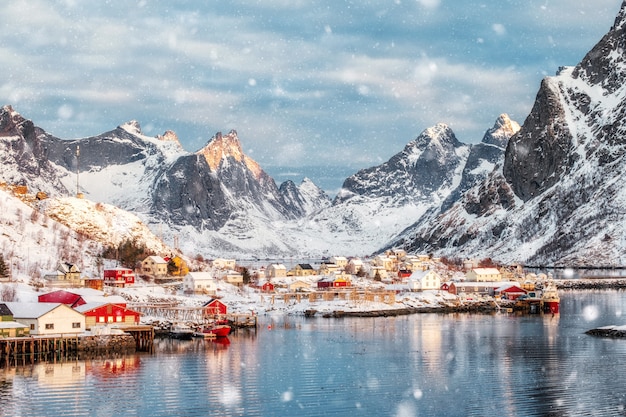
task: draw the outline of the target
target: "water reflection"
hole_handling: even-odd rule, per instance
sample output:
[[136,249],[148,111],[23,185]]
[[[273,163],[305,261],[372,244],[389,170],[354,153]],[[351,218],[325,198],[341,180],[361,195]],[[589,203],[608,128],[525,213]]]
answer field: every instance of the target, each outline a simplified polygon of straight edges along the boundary
[[156,354],[140,354],[108,359],[77,360],[63,363],[13,366],[0,370],[0,416],[26,415],[49,416],[69,415],[198,416],[212,415],[281,416],[355,415],[376,416],[440,416],[490,415],[507,416],[583,415],[623,415],[625,403],[620,364],[626,357],[626,341],[595,338],[583,334],[589,328],[623,323],[622,313],[626,297],[623,292],[582,291],[562,293],[561,315],[518,315],[428,314],[390,318],[349,318],[341,319],[278,317],[262,317],[259,331],[238,331],[223,340],[156,340]]

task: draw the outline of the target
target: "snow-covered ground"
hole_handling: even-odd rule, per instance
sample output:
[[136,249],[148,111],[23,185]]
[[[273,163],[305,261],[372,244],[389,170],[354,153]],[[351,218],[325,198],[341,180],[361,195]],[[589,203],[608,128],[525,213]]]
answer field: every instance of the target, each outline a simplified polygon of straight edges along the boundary
[[[248,286],[240,288],[228,283],[219,281],[216,297],[228,306],[229,312],[234,314],[279,315],[303,315],[306,310],[316,310],[318,314],[331,313],[336,311],[351,312],[364,312],[413,308],[438,307],[455,303],[457,297],[445,291],[404,292],[396,295],[395,303],[356,301],[350,299],[326,301],[319,298],[315,301],[309,301],[308,293],[303,291],[299,301],[292,297],[286,301],[280,289],[273,293],[263,293],[259,290]],[[187,295],[182,293],[179,285],[157,285],[141,281],[135,285],[125,288],[106,288],[105,292],[110,295],[119,295],[125,298],[132,309],[132,304],[169,303],[184,307],[200,306],[214,297],[207,295]],[[36,302],[39,295],[56,290],[52,287],[39,290],[24,282],[0,283],[0,294],[6,288],[15,289],[15,301],[24,302]],[[360,290],[373,289],[371,280],[357,278],[355,283]],[[149,322],[160,317],[143,317],[142,321]],[[308,277],[312,283],[314,278]]]

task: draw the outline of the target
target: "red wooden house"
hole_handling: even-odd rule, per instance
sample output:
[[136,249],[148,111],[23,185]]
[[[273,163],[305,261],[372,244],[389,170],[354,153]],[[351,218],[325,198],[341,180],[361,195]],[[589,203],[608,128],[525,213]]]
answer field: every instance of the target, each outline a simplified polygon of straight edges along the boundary
[[412,275],[413,271],[405,269],[400,269],[397,274],[399,279],[402,279],[410,277]]
[[227,315],[227,307],[224,303],[217,299],[212,299],[203,304],[204,310],[204,314],[209,316],[212,315]]
[[137,325],[140,321],[141,313],[116,304],[106,303],[97,303],[89,303],[76,307],[75,310],[85,314],[86,328],[89,328],[96,325],[118,324],[123,325]]
[[261,286],[261,291],[264,292],[274,292],[275,288],[274,284],[268,281],[265,281]]
[[334,285],[334,277],[326,276],[317,281],[317,288],[324,289],[328,288],[332,288]]
[[124,287],[135,283],[135,275],[132,269],[119,267],[121,268],[105,269],[104,272],[104,285],[112,286],[117,287]]

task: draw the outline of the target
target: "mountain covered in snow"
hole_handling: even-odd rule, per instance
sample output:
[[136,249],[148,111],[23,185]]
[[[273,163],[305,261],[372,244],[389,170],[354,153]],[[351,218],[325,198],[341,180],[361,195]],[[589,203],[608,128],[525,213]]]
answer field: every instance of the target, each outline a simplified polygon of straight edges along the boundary
[[461,143],[449,126],[441,123],[426,129],[384,164],[360,170],[347,178],[333,201],[308,178],[298,185],[290,180],[279,185],[254,161],[244,153],[236,131],[215,134],[200,151],[186,152],[172,131],[156,137],[144,136],[138,122],[130,122],[95,137],[67,140],[54,137],[6,105],[0,111],[0,180],[9,185],[26,185],[32,192],[45,191],[51,199],[40,207],[68,204],[78,192],[93,204],[108,204],[131,213],[169,245],[180,248],[188,256],[252,258],[281,257],[316,257],[336,254],[364,256],[394,247],[452,257],[492,258],[504,262],[575,265],[622,264],[626,189],[625,126],[626,66],[625,4],[608,34],[575,67],[561,68],[556,76],[543,79],[532,110],[521,127],[502,113],[478,144]]
[[434,251],[442,255],[475,257],[487,254],[505,262],[518,261],[533,265],[623,265],[626,245],[624,224],[626,195],[626,65],[626,3],[624,3],[611,29],[575,67],[562,67],[555,76],[545,78],[540,85],[533,108],[519,132],[509,140],[503,162],[494,169],[485,180],[470,189],[449,209],[411,227],[396,241],[416,250]]

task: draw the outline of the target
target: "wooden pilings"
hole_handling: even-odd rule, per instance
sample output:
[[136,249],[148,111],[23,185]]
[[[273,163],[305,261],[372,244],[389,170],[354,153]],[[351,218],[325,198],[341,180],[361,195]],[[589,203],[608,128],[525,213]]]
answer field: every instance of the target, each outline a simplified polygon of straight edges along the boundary
[[19,355],[37,355],[60,354],[64,354],[78,351],[79,345],[79,339],[77,335],[69,336],[55,335],[57,336],[38,336],[22,337],[4,338],[0,339],[0,358],[6,358]]
[[124,331],[131,334],[134,337],[137,351],[153,353],[154,349],[154,338],[155,334],[153,326],[133,326],[131,327],[124,327]]

